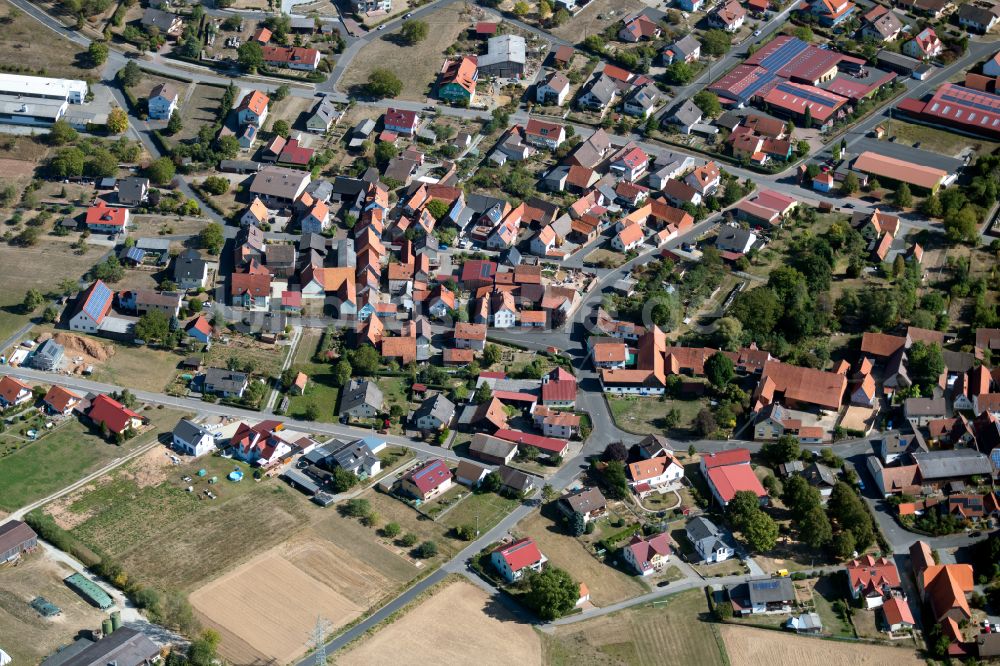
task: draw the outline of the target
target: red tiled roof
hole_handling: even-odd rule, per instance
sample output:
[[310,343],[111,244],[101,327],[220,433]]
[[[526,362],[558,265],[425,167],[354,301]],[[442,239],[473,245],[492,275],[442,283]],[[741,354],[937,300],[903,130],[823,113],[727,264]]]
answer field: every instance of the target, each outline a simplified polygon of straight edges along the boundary
[[568,446],[568,442],[564,440],[532,434],[510,429],[503,428],[498,430],[494,435],[497,438],[523,445],[528,445],[556,455],[561,455]]
[[902,624],[907,624],[911,625],[915,624],[912,612],[906,599],[894,596],[883,603],[882,608],[887,624],[891,626]]
[[103,200],[98,200],[98,202],[87,209],[85,222],[88,226],[94,225],[124,227],[128,214],[128,209],[120,207],[111,207]]
[[750,453],[748,449],[743,448],[735,449],[706,454],[702,456],[702,465],[707,469],[712,469],[717,467],[750,463]]
[[4,375],[0,380],[0,396],[8,403],[14,403],[18,397],[18,394],[24,391],[31,392],[31,387],[24,383],[8,375]]
[[60,386],[54,385],[49,390],[43,398],[43,402],[48,405],[56,412],[64,412],[71,402],[82,400],[80,396]]
[[512,572],[516,572],[542,561],[542,555],[533,539],[529,538],[524,538],[507,545],[501,546],[495,550],[506,562]]
[[125,431],[132,419],[142,418],[139,415],[106,395],[100,394],[92,401],[88,416],[93,422],[99,425],[104,424],[110,432],[119,433]]
[[708,480],[714,487],[724,502],[730,502],[738,491],[753,491],[758,497],[766,497],[767,493],[756,476],[752,468],[748,465],[730,465],[708,469]]
[[435,459],[427,462],[403,477],[413,483],[421,492],[425,494],[432,491],[452,478],[451,471],[445,461],[440,459]]
[[541,390],[543,403],[562,402],[575,401],[577,394],[577,384],[575,379],[562,380],[551,380],[543,384]]

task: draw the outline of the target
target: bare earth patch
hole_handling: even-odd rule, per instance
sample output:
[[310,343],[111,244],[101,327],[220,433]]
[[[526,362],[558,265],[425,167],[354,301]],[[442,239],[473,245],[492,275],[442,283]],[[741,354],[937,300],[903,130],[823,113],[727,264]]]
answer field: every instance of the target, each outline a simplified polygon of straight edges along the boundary
[[168,451],[158,446],[151,449],[141,456],[130,462],[124,473],[135,482],[139,488],[154,486],[167,480],[170,469],[174,467]]
[[822,663],[826,666],[857,666],[891,664],[898,666],[923,664],[914,651],[901,648],[875,646],[866,644],[850,644],[732,625],[721,625],[720,631],[726,646],[731,666],[758,666],[763,663],[772,666],[797,666]]
[[418,655],[434,655],[434,662],[442,665],[475,663],[479,666],[516,664],[527,666],[541,663],[541,645],[538,637],[529,625],[517,622],[508,611],[478,588],[467,582],[456,582],[441,590],[389,626],[382,629],[359,645],[334,660],[342,666],[367,666],[381,664],[393,666],[399,663],[401,655],[417,655],[417,661],[424,661]]

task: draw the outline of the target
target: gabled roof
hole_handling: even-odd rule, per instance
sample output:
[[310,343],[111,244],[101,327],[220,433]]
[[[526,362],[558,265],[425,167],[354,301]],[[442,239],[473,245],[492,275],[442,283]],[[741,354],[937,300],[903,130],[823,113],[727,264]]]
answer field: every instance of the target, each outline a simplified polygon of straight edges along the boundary
[[701,462],[705,469],[712,469],[717,467],[733,465],[741,465],[750,463],[750,453],[748,449],[742,448],[734,449],[716,452],[703,455]]
[[876,558],[870,555],[865,555],[862,557],[854,560],[846,565],[849,583],[852,588],[869,588],[870,585],[880,591],[886,586],[890,588],[899,588],[901,584],[899,573],[894,561],[888,558]]
[[664,474],[671,465],[680,464],[671,456],[660,456],[654,458],[635,462],[628,465],[628,473],[633,482],[639,483]]
[[512,572],[517,572],[523,569],[537,564],[543,561],[543,556],[534,540],[530,538],[523,538],[507,545],[503,545],[497,548],[494,552],[499,554],[501,558],[505,561]]
[[78,298],[74,315],[80,312],[86,313],[89,318],[99,325],[111,309],[114,292],[102,281],[98,279]]
[[671,553],[669,536],[665,533],[661,533],[650,537],[642,537],[635,534],[626,547],[633,554],[633,560],[636,564],[638,568],[644,572],[649,570],[652,566],[651,561],[657,556],[666,557]]
[[85,222],[88,226],[93,225],[123,227],[125,226],[128,218],[128,209],[121,207],[110,207],[103,199],[99,199],[96,204],[89,207],[86,212]]
[[99,394],[91,403],[88,417],[98,425],[105,424],[110,432],[120,433],[124,431],[133,419],[141,418],[137,413],[127,408],[107,395]]
[[440,459],[434,459],[422,465],[403,477],[406,480],[411,482],[424,494],[429,493],[448,481],[452,478],[451,471],[445,461]]
[[11,403],[15,402],[22,391],[31,392],[31,387],[9,375],[5,375],[0,380],[0,395],[7,403]]
[[43,398],[43,402],[51,407],[54,411],[61,412],[65,411],[72,403],[82,400],[81,396],[58,385],[53,385]]
[[266,111],[270,100],[266,94],[258,90],[253,90],[245,95],[236,111],[241,111],[245,109],[249,110],[259,116]]

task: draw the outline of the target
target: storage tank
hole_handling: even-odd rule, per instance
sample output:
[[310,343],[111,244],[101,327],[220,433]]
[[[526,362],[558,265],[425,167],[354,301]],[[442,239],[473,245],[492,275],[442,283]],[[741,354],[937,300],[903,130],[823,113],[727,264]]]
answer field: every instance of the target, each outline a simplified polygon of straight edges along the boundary
[[116,631],[120,628],[122,624],[121,615],[120,611],[117,610],[112,612],[110,617],[111,621],[112,631]]
[[113,631],[112,624],[112,620],[109,618],[105,618],[102,622],[102,630],[105,635],[109,635]]

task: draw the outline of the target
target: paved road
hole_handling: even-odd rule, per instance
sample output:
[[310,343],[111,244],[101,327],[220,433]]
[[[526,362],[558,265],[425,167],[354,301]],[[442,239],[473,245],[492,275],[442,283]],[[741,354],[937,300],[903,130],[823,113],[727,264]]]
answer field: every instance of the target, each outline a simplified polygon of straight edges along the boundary
[[[164,394],[130,389],[141,402],[160,405],[197,414],[209,415],[251,420],[260,420],[267,416],[261,412],[212,403],[193,398],[171,396]],[[101,383],[78,377],[8,366],[0,366],[0,375],[8,375],[27,381],[57,383],[67,388],[83,392],[108,393],[121,390],[119,386]],[[303,421],[287,418],[281,418],[288,428],[354,440],[372,434],[372,430],[338,424]],[[404,437],[380,433],[380,438],[394,445],[406,447],[424,454],[457,461],[458,457],[451,451]]]

